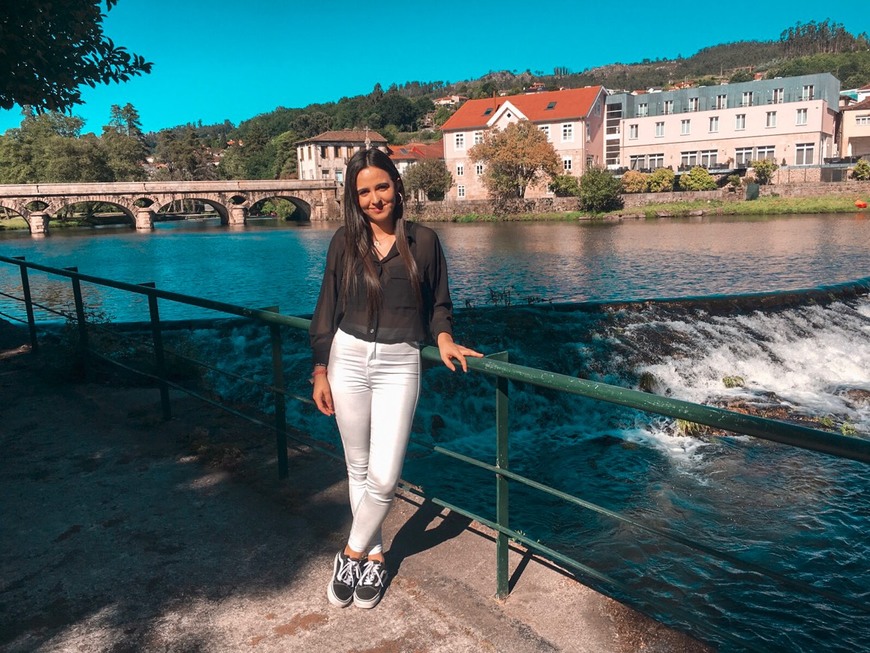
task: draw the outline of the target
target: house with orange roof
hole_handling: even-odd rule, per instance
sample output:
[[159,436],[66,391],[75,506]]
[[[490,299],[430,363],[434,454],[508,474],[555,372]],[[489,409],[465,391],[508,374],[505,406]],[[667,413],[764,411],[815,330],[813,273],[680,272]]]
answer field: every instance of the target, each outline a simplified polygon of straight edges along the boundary
[[298,178],[306,180],[332,179],[342,183],[347,162],[355,152],[372,147],[387,152],[387,139],[374,131],[367,129],[363,130],[344,130],[328,131],[296,143],[297,151],[297,164]]
[[843,108],[841,112],[839,152],[841,157],[848,157],[863,156],[870,159],[870,94],[864,100]]
[[443,140],[438,142],[429,144],[423,143],[410,143],[402,145],[388,145],[388,153],[390,158],[396,166],[400,174],[404,175],[408,167],[422,160],[426,159],[443,160],[444,156]]
[[[442,125],[444,156],[445,163],[453,175],[455,183],[445,199],[454,200],[487,199],[488,193],[483,181],[484,168],[482,163],[471,160],[468,153],[474,145],[483,141],[483,136],[487,131],[504,129],[511,123],[523,120],[531,121],[544,133],[553,146],[562,163],[564,173],[579,177],[591,165],[602,165],[604,152],[604,137],[605,89],[601,86],[468,100]],[[547,186],[529,186],[526,193],[527,198],[543,197],[548,194]]]

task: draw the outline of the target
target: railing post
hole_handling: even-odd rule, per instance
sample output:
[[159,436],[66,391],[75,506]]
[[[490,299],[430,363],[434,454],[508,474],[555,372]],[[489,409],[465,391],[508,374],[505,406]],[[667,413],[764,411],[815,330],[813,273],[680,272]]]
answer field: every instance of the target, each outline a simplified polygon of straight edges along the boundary
[[[30,287],[28,271],[24,264],[19,265],[22,284],[22,289],[25,303],[31,348],[31,353],[36,353],[38,349],[38,345],[37,334]],[[14,258],[24,262],[26,257],[20,256]]]
[[[508,379],[498,375],[496,379],[496,467],[503,469],[509,469],[509,431],[508,418],[509,392]],[[505,599],[509,593],[509,540],[506,534],[498,532],[496,543],[496,579],[497,585],[496,598]],[[500,527],[509,528],[509,510],[508,481],[504,476],[496,474],[496,522]],[[488,355],[491,359],[508,362],[508,351]]]
[[[155,355],[155,363],[158,376],[162,411],[164,421],[169,421],[171,418],[171,409],[167,379],[164,350],[162,339],[162,332],[159,315],[158,303],[158,299],[154,294],[148,293],[148,300],[152,333],[152,338]],[[155,288],[156,284],[152,282],[140,283],[139,285],[150,288]]]
[[[89,346],[87,328],[80,279],[74,275],[71,279],[73,291],[78,325],[79,339],[79,343],[81,351],[83,370],[85,375],[89,375]],[[76,273],[78,273],[78,267],[68,267],[63,269]]]
[[[278,473],[279,479],[286,479],[289,475],[288,466],[286,420],[285,392],[282,338],[279,324],[270,323],[273,377],[273,394],[275,418],[276,442]],[[278,306],[262,309],[275,313],[279,311]]]

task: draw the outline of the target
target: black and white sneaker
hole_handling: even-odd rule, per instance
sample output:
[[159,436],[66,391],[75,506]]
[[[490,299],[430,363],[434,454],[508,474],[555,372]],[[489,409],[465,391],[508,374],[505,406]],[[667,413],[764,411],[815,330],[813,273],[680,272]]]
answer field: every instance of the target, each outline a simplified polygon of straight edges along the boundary
[[379,602],[383,596],[388,574],[384,563],[376,560],[369,560],[364,565],[361,576],[356,585],[353,595],[353,602],[356,607],[367,609],[375,607]]
[[330,603],[339,607],[347,607],[354,599],[354,590],[360,578],[363,561],[351,558],[342,552],[338,552],[335,556],[333,574],[327,588],[327,596]]

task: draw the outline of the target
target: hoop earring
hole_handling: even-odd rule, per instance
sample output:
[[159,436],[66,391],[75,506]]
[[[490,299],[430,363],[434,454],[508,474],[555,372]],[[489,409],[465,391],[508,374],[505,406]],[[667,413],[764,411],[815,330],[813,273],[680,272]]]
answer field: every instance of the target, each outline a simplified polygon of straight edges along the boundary
[[404,203],[404,199],[402,194],[399,192],[397,192],[398,200],[399,205]]

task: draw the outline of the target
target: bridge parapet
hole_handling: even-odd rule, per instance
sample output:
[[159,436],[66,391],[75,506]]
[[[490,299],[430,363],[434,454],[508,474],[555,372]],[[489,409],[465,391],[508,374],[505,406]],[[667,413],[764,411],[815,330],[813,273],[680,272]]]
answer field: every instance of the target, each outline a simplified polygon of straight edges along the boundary
[[[42,224],[41,214],[53,215],[67,206],[82,202],[97,202],[115,205],[128,217],[130,225],[138,230],[152,230],[155,213],[173,202],[181,200],[196,200],[212,206],[220,216],[222,224],[244,224],[251,206],[263,200],[276,198],[285,199],[293,203],[308,220],[320,221],[338,218],[342,185],[333,180],[226,180],[222,181],[154,182],[0,185],[0,207],[6,207],[21,215],[30,225],[31,233],[48,233],[47,222]],[[34,207],[32,202],[39,202],[42,206]]]

